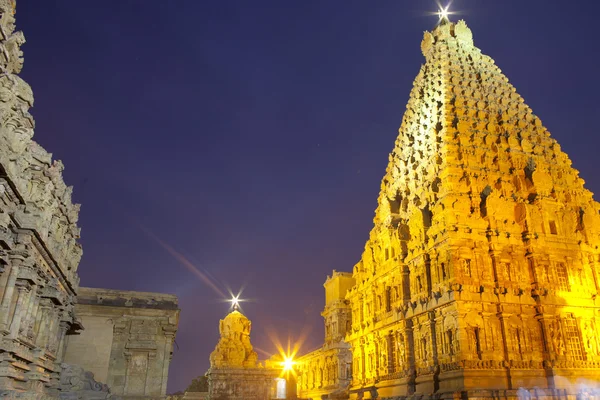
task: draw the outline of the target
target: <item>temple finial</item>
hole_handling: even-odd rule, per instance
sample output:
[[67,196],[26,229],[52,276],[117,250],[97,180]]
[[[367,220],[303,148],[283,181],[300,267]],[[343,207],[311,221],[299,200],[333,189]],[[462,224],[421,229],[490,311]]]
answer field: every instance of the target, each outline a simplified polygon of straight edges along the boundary
[[239,296],[233,296],[231,300],[232,308],[234,311],[238,311],[239,309]]
[[440,4],[437,14],[439,18],[438,24],[444,24],[450,22],[449,20],[449,16],[453,13],[449,11],[450,5],[449,3],[446,7],[442,7]]

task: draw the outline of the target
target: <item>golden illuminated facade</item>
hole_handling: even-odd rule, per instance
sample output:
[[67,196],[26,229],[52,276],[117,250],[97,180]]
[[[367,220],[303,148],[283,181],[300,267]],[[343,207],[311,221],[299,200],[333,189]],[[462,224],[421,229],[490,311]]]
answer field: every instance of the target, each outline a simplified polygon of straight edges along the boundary
[[[285,380],[277,379],[281,370],[268,365],[264,366],[258,362],[258,357],[250,341],[251,321],[239,311],[236,298],[232,310],[219,324],[220,339],[210,357],[210,368],[207,373],[209,384],[208,399],[213,400],[264,400],[285,398]],[[280,396],[281,392],[280,387],[283,380],[283,397]]]
[[299,399],[321,399],[323,395],[330,399],[346,399],[350,384],[351,374],[352,355],[349,344],[343,340],[351,325],[351,312],[349,301],[345,298],[348,291],[355,283],[351,273],[339,272],[334,270],[332,276],[328,276],[324,284],[326,299],[326,304],[322,314],[325,325],[325,342],[322,347],[299,358],[296,363],[295,368],[297,372],[297,393]]
[[421,47],[426,60],[415,80],[399,132],[382,184],[372,230],[361,258],[352,271],[356,284],[348,293],[353,321],[346,337],[353,355],[350,398],[398,398],[411,395],[442,398],[514,398],[537,386],[539,396],[574,394],[598,385],[600,378],[598,286],[600,209],[566,155],[491,58],[474,46],[471,32],[464,22],[452,23],[445,19],[431,32],[425,32]]

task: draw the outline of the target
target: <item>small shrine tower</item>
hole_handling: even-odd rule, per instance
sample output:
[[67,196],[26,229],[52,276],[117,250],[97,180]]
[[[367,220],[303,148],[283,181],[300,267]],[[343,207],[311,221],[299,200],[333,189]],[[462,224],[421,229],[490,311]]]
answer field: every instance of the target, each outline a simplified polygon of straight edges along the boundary
[[215,350],[210,355],[210,368],[208,372],[209,384],[209,400],[262,400],[278,398],[276,388],[276,379],[279,374],[279,370],[265,367],[258,362],[258,355],[253,349],[250,341],[251,321],[239,311],[239,307],[234,300],[233,309],[219,324],[220,338]]

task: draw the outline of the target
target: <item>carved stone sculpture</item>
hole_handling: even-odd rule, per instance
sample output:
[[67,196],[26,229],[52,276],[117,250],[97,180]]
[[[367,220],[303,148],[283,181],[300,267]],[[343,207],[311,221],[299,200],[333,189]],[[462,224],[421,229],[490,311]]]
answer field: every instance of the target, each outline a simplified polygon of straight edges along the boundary
[[78,366],[63,363],[60,378],[60,383],[59,387],[61,400],[97,400],[110,399],[117,400],[120,398],[111,395],[110,390],[106,384],[95,381],[93,373],[89,372]]

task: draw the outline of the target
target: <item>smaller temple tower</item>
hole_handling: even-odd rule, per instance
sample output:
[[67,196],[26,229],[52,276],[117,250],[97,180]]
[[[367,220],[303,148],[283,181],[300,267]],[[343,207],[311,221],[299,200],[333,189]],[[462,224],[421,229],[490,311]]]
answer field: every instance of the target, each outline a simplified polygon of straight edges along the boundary
[[328,276],[324,284],[326,299],[326,303],[322,315],[324,319],[325,327],[325,343],[327,344],[339,342],[344,339],[351,326],[351,309],[348,302],[345,298],[347,291],[354,286],[355,281],[351,273],[334,271],[331,277]]
[[355,285],[355,281],[351,273],[334,271],[332,275],[328,276],[324,284],[326,301],[322,315],[324,319],[325,329],[325,341],[322,347],[297,359],[296,368],[298,372],[297,382],[298,398],[305,399],[347,399],[351,376],[351,370],[352,356],[349,344],[345,342],[345,336],[350,331],[352,324],[351,318],[352,314],[351,307],[346,297],[347,291]]
[[234,304],[233,310],[221,321],[219,327],[220,339],[215,349],[210,356],[210,368],[208,372],[209,386],[209,400],[262,400],[276,398],[276,379],[279,374],[279,370],[267,368],[258,363],[258,355],[253,349],[250,341],[251,321],[239,311],[238,304]]

